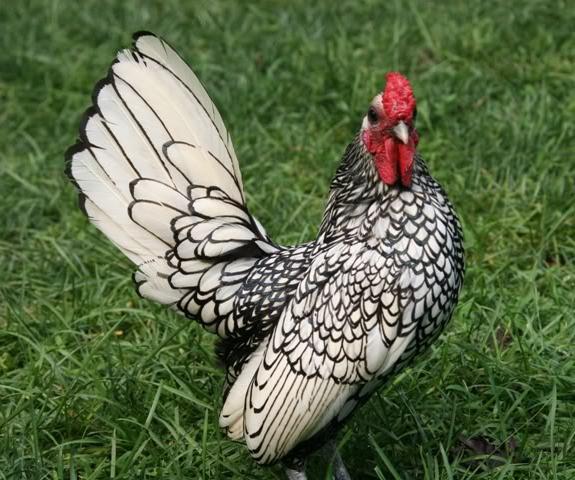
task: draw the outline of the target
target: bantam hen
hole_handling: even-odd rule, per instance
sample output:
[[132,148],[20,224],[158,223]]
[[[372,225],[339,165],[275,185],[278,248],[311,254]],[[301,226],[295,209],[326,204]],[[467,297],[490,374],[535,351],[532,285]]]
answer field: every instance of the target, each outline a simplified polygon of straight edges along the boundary
[[231,140],[220,115],[194,73],[167,43],[148,32],[135,33],[133,49],[120,51],[106,78],[96,84],[92,103],[81,124],[79,140],[67,153],[67,173],[80,192],[81,205],[88,217],[138,268],[133,276],[138,293],[195,320],[220,338],[217,351],[227,370],[219,423],[231,438],[244,441],[254,459],[262,465],[282,461],[290,479],[305,479],[305,456],[325,445],[332,449],[334,475],[338,480],[350,477],[333,444],[334,434],[371,394],[434,342],[452,315],[462,285],[464,266],[461,226],[449,200],[416,151],[419,139],[415,126],[417,106],[409,81],[397,72],[388,73],[383,91],[375,96],[333,179],[327,204],[316,240],[289,248],[274,243],[246,205],[239,166]]

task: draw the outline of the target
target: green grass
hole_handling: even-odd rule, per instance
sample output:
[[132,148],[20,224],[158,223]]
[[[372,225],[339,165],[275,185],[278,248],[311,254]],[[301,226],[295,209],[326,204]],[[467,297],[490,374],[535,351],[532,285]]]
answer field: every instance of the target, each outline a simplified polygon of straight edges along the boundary
[[[281,470],[255,467],[242,446],[227,440],[217,427],[222,372],[215,366],[211,337],[191,322],[136,297],[130,281],[131,266],[85,219],[76,205],[76,194],[63,175],[63,151],[75,141],[78,123],[95,81],[103,76],[117,49],[129,45],[131,32],[146,28],[166,37],[193,66],[220,108],[235,140],[251,208],[277,241],[288,244],[314,238],[332,175],[386,71],[397,68],[411,77],[419,103],[420,150],[456,205],[465,226],[468,271],[463,295],[452,325],[428,355],[370,401],[340,438],[343,454],[356,479],[575,479],[575,36],[575,9],[570,1],[456,1],[324,2],[312,7],[309,2],[245,4],[175,1],[4,1],[0,6],[0,458],[0,479],[281,479]],[[474,439],[487,439],[505,457],[498,463],[462,445]],[[328,478],[325,469],[318,460],[312,466],[312,479]]]

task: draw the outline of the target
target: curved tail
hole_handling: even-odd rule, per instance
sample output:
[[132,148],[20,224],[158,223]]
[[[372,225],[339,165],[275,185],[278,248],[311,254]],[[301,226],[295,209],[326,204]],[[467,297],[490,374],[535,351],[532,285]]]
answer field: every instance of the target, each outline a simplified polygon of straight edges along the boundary
[[96,85],[93,95],[93,106],[87,110],[81,125],[79,141],[67,152],[67,174],[80,191],[81,206],[91,221],[139,268],[134,277],[138,291],[142,296],[170,306],[201,321],[208,328],[225,337],[236,329],[231,313],[234,295],[257,258],[278,250],[261,225],[247,210],[238,163],[230,137],[215,106],[193,72],[170,46],[152,34],[143,32],[135,35],[133,48],[119,53],[106,78]]

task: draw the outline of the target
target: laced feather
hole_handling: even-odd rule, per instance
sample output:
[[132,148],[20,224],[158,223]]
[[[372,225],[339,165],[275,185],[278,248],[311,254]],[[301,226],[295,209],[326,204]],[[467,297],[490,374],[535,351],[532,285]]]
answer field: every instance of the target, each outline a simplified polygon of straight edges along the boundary
[[139,268],[134,277],[138,291],[143,296],[171,306],[188,315],[196,315],[210,328],[217,330],[220,320],[230,320],[230,292],[238,288],[247,272],[235,278],[236,285],[222,287],[224,265],[236,261],[229,255],[251,244],[262,254],[275,250],[261,226],[247,211],[238,163],[231,140],[218,111],[194,73],[170,46],[152,34],[143,32],[135,35],[132,49],[120,52],[105,78],[96,85],[93,95],[93,106],[87,110],[80,128],[80,140],[68,152],[68,174],[79,190],[83,207],[91,221]]

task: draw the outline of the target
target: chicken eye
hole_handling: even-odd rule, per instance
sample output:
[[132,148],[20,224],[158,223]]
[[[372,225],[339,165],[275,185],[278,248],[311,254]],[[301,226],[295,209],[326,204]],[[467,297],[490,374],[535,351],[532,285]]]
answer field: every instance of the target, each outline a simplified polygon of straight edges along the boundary
[[374,107],[370,107],[367,114],[369,122],[372,124],[374,124],[378,122],[379,118],[377,113]]

